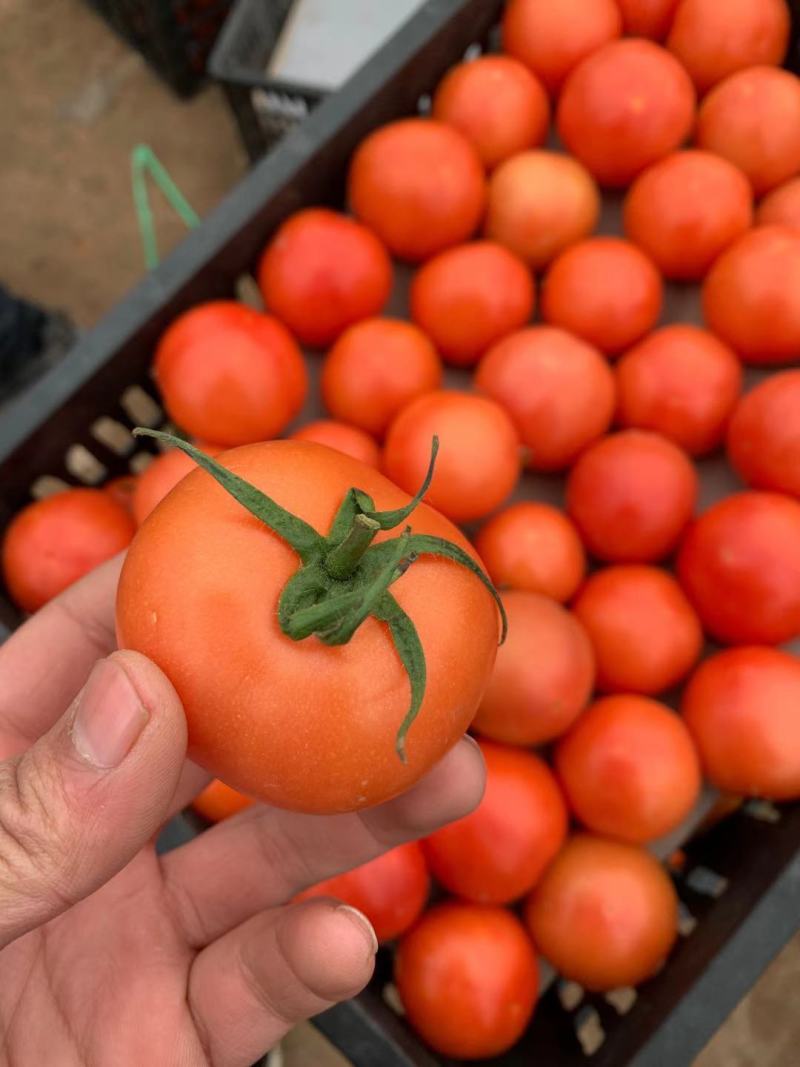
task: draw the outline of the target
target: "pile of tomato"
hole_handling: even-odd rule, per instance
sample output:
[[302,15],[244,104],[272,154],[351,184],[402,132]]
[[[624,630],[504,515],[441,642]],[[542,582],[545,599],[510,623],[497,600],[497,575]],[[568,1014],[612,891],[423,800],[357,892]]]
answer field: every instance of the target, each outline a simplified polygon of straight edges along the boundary
[[[300,345],[322,350],[321,397],[330,417],[296,428],[291,436],[324,444],[379,469],[410,494],[423,482],[434,434],[442,443],[427,502],[467,529],[505,604],[510,631],[473,722],[489,774],[485,798],[470,817],[308,892],[339,896],[367,913],[382,941],[396,941],[395,982],[407,1019],[434,1050],[459,1059],[497,1055],[517,1041],[530,1020],[539,990],[538,952],[561,974],[596,992],[639,983],[658,970],[677,937],[678,901],[670,878],[646,846],[679,827],[696,805],[704,779],[726,794],[786,801],[800,797],[800,661],[778,647],[800,635],[800,369],[786,369],[800,361],[800,79],[780,68],[789,44],[789,13],[783,0],[510,0],[503,19],[503,53],[460,63],[447,73],[433,94],[432,115],[392,122],[366,136],[349,163],[347,214],[316,207],[297,211],[274,233],[256,268],[264,312],[228,300],[202,304],[177,318],[155,351],[154,375],[170,418],[208,454],[283,435],[304,408],[310,384]],[[119,551],[194,461],[172,449],[140,473],[96,489],[71,489],[27,507],[11,525],[2,544],[5,584],[22,609],[32,612],[84,572]],[[698,463],[723,449],[742,489],[702,510]],[[676,321],[660,327],[666,282],[700,285],[705,326]],[[512,496],[523,470],[565,477],[564,507]],[[196,803],[210,819],[226,817],[249,801],[218,781]],[[395,283],[393,258],[412,265],[407,319],[383,316]],[[621,236],[597,235],[602,189],[622,190]],[[443,388],[443,364],[467,370],[468,387]],[[745,395],[743,366],[776,369]],[[678,714],[662,701],[682,686]],[[567,151],[543,147],[552,130]]]

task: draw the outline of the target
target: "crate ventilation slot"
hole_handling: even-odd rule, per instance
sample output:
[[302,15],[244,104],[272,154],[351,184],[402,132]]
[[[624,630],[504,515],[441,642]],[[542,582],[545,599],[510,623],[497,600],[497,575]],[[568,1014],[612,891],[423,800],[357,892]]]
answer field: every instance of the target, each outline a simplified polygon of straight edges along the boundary
[[65,466],[68,472],[79,481],[87,485],[97,485],[105,479],[108,473],[107,469],[84,445],[75,443],[69,447],[65,456]]
[[102,416],[93,422],[90,429],[92,437],[105,447],[119,456],[127,456],[134,450],[135,442],[130,430],[120,422],[107,416]]
[[148,427],[158,427],[164,418],[162,409],[150,395],[138,385],[132,385],[125,390],[120,399],[120,403],[133,425],[144,425]]

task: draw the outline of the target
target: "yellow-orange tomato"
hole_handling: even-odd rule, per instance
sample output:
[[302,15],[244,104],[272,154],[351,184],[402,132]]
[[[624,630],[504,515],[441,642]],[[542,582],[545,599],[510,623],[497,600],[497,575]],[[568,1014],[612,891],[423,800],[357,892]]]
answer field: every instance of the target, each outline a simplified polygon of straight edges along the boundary
[[[157,505],[178,482],[196,467],[195,462],[177,447],[158,455],[139,476],[133,493],[132,512],[137,525],[141,524]],[[203,444],[203,451],[212,456],[216,456],[221,451],[217,447]]]
[[191,806],[208,821],[216,823],[234,815],[252,805],[254,801],[249,797],[233,789],[218,779],[214,779],[200,794],[192,800]]
[[380,465],[380,450],[373,437],[361,429],[333,420],[322,419],[305,425],[290,435],[295,440],[311,441],[334,449],[377,469]]
[[773,189],[761,200],[756,210],[755,217],[756,225],[770,225],[774,224],[786,226],[800,233],[800,177],[796,177]]

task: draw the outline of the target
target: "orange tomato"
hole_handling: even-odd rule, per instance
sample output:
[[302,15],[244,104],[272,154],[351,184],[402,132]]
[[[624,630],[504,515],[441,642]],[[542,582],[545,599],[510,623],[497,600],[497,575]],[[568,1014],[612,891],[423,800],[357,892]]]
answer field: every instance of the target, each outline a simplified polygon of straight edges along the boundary
[[785,226],[796,232],[800,232],[800,177],[791,179],[771,190],[760,202],[756,210],[755,217],[755,225],[771,225],[776,224]]
[[133,497],[138,477],[138,475],[129,474],[131,475],[124,475],[111,479],[102,486],[103,491],[130,513],[132,513]]
[[[172,448],[155,457],[139,476],[134,490],[132,502],[132,512],[137,525],[141,524],[158,504],[182,478],[195,469],[196,465],[194,461],[178,448]],[[212,456],[218,455],[220,451],[215,445],[202,445],[203,451]]]
[[625,34],[635,37],[644,37],[663,42],[670,29],[679,0],[616,0],[622,14]]
[[254,803],[253,799],[233,789],[218,779],[214,779],[192,800],[191,805],[198,813],[210,822],[216,823],[230,817],[247,808]]
[[789,370],[770,376],[742,398],[735,409],[728,428],[727,451],[730,462],[743,481],[754,488],[778,491],[800,497],[800,421],[797,416],[800,406],[800,370]]
[[377,469],[380,465],[380,449],[373,437],[360,428],[333,420],[322,419],[306,424],[292,434],[290,439],[315,442],[342,453]]

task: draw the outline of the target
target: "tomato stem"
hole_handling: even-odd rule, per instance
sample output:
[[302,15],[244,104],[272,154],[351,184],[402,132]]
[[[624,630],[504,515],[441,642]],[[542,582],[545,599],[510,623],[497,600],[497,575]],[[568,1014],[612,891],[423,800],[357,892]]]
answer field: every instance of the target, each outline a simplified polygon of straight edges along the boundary
[[325,559],[325,565],[328,572],[333,578],[341,580],[350,576],[358,565],[380,528],[379,523],[365,514],[356,514],[351,527],[344,540],[338,545],[332,549]]

